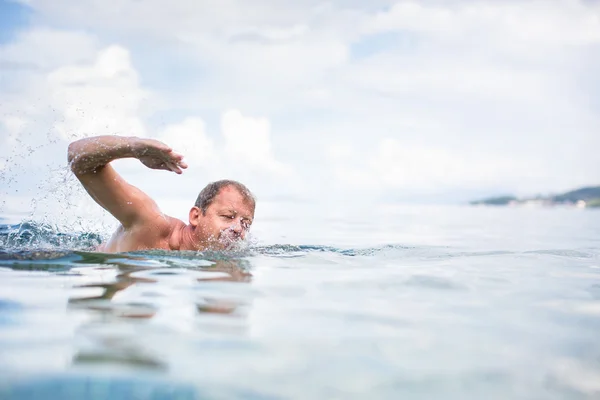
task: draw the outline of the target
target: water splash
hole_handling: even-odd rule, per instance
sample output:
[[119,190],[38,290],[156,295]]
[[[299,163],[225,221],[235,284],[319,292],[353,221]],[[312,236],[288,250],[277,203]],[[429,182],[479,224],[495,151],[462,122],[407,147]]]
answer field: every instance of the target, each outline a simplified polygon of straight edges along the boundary
[[0,248],[13,251],[22,250],[39,250],[43,249],[60,250],[94,250],[104,239],[99,233],[87,232],[78,233],[61,231],[58,227],[45,223],[40,223],[33,221],[25,221],[19,224],[5,225],[0,225]]

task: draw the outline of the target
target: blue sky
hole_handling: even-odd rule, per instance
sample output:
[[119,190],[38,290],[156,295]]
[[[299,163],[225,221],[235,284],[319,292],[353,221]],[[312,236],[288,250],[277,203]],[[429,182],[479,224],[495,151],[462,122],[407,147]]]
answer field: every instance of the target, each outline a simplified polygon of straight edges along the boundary
[[483,195],[556,192],[584,185],[600,184],[599,133],[600,123],[600,7],[598,3],[572,0],[542,1],[389,1],[355,2],[303,0],[283,4],[272,0],[213,2],[174,0],[168,8],[160,1],[135,2],[115,0],[110,7],[91,0],[28,0],[24,3],[0,1],[0,64],[4,70],[0,83],[0,174],[8,184],[3,187],[4,211],[26,210],[41,191],[53,191],[59,183],[48,174],[60,171],[69,180],[64,161],[68,141],[96,134],[126,134],[157,138],[181,149],[191,166],[183,178],[154,173],[133,162],[116,163],[126,177],[167,205],[193,198],[208,180],[227,177],[243,180],[263,199],[294,199],[333,204],[337,202],[464,202]]
[[0,3],[0,43],[5,43],[14,39],[16,30],[23,29],[27,26],[31,12],[27,7],[20,3],[13,1],[2,0]]

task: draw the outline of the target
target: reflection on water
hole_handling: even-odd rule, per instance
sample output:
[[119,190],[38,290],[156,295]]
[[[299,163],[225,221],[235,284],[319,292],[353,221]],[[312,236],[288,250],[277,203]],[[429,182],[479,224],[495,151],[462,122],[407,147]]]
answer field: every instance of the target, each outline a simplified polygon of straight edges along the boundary
[[[173,266],[173,259],[149,259],[144,256],[91,253],[78,253],[83,256],[77,263],[90,265],[84,268],[72,268],[69,273],[86,274],[90,283],[75,285],[73,293],[68,302],[69,310],[88,312],[91,317],[77,329],[87,345],[77,350],[73,358],[73,365],[86,365],[114,363],[122,366],[127,365],[138,368],[166,370],[169,365],[158,354],[143,346],[138,335],[145,333],[140,324],[153,319],[161,312],[168,314],[192,306],[197,319],[213,314],[243,320],[245,314],[239,310],[250,305],[250,299],[236,296],[231,290],[223,292],[224,282],[236,284],[252,282],[248,261],[239,259],[188,260],[186,268],[181,268],[182,259],[177,260],[178,267]],[[135,330],[128,329],[121,323],[126,320],[136,321]],[[218,333],[219,325],[213,322],[210,327],[212,333]],[[196,264],[210,264],[207,266],[196,266]],[[226,326],[229,333],[232,327]],[[168,315],[160,317],[169,319]]]

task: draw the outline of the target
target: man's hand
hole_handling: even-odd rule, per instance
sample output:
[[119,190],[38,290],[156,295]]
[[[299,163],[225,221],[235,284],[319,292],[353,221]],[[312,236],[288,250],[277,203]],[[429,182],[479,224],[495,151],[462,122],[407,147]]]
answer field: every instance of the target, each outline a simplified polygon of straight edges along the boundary
[[189,166],[183,161],[183,155],[176,153],[167,145],[159,141],[151,139],[139,139],[133,146],[133,150],[134,156],[140,160],[146,167],[153,169],[159,169],[172,171],[178,174],[183,173],[182,169],[185,169]]

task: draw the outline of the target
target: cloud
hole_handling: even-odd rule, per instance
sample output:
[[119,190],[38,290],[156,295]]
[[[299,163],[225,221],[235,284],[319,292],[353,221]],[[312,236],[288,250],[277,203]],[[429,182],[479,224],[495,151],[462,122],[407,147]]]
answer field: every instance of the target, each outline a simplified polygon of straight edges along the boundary
[[181,123],[170,125],[158,134],[156,138],[164,142],[182,154],[189,166],[182,176],[177,177],[178,181],[171,186],[168,195],[162,191],[163,184],[156,189],[147,183],[153,180],[150,171],[140,171],[138,166],[127,169],[128,176],[135,171],[135,180],[145,187],[154,197],[159,198],[166,204],[182,204],[182,199],[193,199],[207,182],[222,179],[232,179],[240,181],[250,188],[261,200],[284,196],[296,196],[302,189],[297,172],[290,164],[278,160],[272,150],[270,121],[265,117],[255,117],[243,115],[239,110],[232,109],[223,111],[220,117],[220,123],[213,133],[208,130],[205,121],[197,117],[187,118]]
[[91,61],[95,56],[95,50],[97,43],[93,36],[79,31],[60,30],[42,27],[34,27],[30,29],[21,31],[17,36],[16,40],[0,47],[0,60],[4,70],[8,69],[14,72],[18,70],[23,71],[47,71],[68,64]]
[[289,166],[276,160],[272,151],[270,136],[270,124],[268,119],[264,117],[246,117],[238,110],[233,109],[222,112],[219,132],[222,145],[216,145],[214,140],[207,134],[206,123],[199,117],[189,117],[180,123],[169,125],[155,137],[164,142],[183,155],[185,159],[206,168],[227,171],[249,170],[253,173],[259,172],[280,175],[285,175],[291,172]]
[[260,169],[263,169],[275,174],[284,176],[290,173],[289,167],[276,160],[272,152],[270,137],[270,124],[267,118],[258,118],[246,117],[238,110],[229,110],[223,114],[221,122],[222,132],[226,140],[225,149],[225,155],[227,162],[233,165],[239,164]]
[[131,64],[129,52],[120,46],[111,46],[99,51],[94,64],[81,66],[77,65],[61,67],[50,73],[47,78],[49,92],[51,97],[50,101],[53,107],[62,114],[63,119],[53,126],[64,140],[72,140],[96,135],[117,134],[127,136],[145,136],[146,132],[141,117],[141,103],[147,95],[138,82],[137,73]]
[[212,140],[206,135],[206,124],[202,119],[195,117],[188,117],[180,123],[169,125],[156,137],[170,146],[176,151],[185,156],[187,161],[204,165],[211,165],[220,160]]
[[520,174],[523,181],[531,184],[543,173],[543,169],[530,160],[496,157],[467,152],[457,153],[438,147],[406,144],[394,138],[385,138],[377,143],[370,151],[362,151],[362,157],[357,157],[358,152],[350,145],[333,145],[331,151],[334,155],[332,167],[337,179],[350,185],[357,191],[365,190],[383,193],[390,190],[401,192],[408,188],[413,196],[415,192],[422,195],[436,194],[442,191],[449,190],[460,184],[465,189],[487,188],[491,181],[503,188],[514,174]]
[[566,45],[586,45],[600,42],[600,21],[598,17],[598,8],[581,1],[560,1],[550,5],[545,0],[524,2],[516,1],[494,2],[456,2],[444,5],[414,1],[406,1],[398,2],[388,9],[377,13],[365,23],[365,31],[371,33],[390,31],[410,31],[441,39],[448,43],[492,42],[496,45],[502,43],[504,48],[523,50],[527,44],[554,48]]

